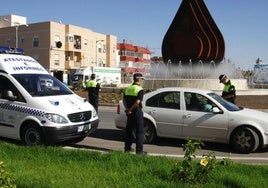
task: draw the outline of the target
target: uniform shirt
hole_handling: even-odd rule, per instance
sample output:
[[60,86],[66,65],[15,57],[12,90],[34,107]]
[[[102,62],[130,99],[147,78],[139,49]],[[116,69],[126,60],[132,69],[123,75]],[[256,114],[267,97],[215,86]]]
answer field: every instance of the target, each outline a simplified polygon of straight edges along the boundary
[[99,83],[98,83],[94,80],[89,80],[86,84],[86,88],[88,92],[88,94],[94,97],[98,97],[98,95],[100,87]]
[[229,102],[235,103],[236,93],[235,86],[233,85],[232,84],[230,80],[226,83],[228,84],[225,84],[222,92],[222,97],[225,98],[225,96],[231,95],[235,96],[233,97],[225,100],[231,101]]
[[[126,88],[124,92],[124,96],[126,103],[127,108],[131,108],[131,106],[137,101],[135,100],[139,100],[142,101],[143,99],[144,92],[141,86],[138,85],[134,83],[133,84]],[[142,108],[142,104],[140,102],[139,107]]]

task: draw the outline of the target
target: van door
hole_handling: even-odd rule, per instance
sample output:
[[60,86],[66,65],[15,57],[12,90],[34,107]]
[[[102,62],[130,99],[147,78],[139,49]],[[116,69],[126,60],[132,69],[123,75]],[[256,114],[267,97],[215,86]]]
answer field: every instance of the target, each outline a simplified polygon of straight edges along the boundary
[[19,137],[19,129],[21,121],[23,118],[22,114],[24,114],[20,112],[20,109],[26,105],[26,102],[24,98],[15,86],[8,78],[3,75],[0,75],[0,136],[5,137],[18,139]]

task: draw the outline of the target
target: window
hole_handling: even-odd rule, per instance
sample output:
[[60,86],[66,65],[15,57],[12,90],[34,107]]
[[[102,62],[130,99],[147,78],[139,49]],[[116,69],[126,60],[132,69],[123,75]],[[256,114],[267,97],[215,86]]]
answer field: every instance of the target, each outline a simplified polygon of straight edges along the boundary
[[[58,48],[60,48],[62,44],[61,45],[60,36],[59,35],[55,35],[54,38],[55,46]],[[60,43],[59,44],[59,42],[60,42]]]
[[49,74],[13,74],[14,78],[26,89],[28,93],[34,97],[36,96],[40,97],[41,96],[47,96],[66,95],[71,94],[71,90],[66,87],[57,79],[53,76]]
[[216,105],[207,98],[205,96],[195,93],[185,92],[184,96],[185,98],[186,110],[195,111],[207,112],[211,112],[213,107],[216,106]]
[[77,38],[75,39],[74,48],[77,49],[81,49],[81,42],[79,38]]
[[34,36],[33,41],[33,47],[38,47],[39,45],[39,37],[38,36]]
[[60,41],[60,36],[59,35],[55,35],[54,40],[56,42]]
[[6,46],[10,46],[10,42],[11,42],[9,38],[7,39],[6,40]]
[[[22,102],[26,102],[26,100],[24,98],[15,86],[9,79],[5,77],[0,75],[0,99],[2,99],[11,100],[11,98],[10,97],[14,98],[12,100]],[[13,95],[10,95],[11,94]]]
[[88,45],[88,40],[86,38],[84,41],[84,45]]
[[60,55],[58,54],[54,54],[54,65],[57,65],[58,67],[60,60]]
[[25,37],[21,37],[20,41],[22,45],[25,41]]
[[66,39],[67,44],[69,42],[73,42],[74,40],[74,36],[72,35],[68,35],[67,34]]
[[146,101],[146,106],[156,107],[165,108],[176,109],[180,109],[180,92],[162,92],[152,97]]
[[101,53],[102,51],[102,45],[101,44],[97,44],[97,49],[98,53]]

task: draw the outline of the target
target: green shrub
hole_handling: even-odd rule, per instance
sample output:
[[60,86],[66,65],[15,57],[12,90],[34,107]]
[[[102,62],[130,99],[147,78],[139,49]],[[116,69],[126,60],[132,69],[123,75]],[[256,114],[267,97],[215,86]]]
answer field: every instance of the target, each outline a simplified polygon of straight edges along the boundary
[[196,149],[201,149],[201,146],[204,146],[203,142],[199,140],[195,141],[190,140],[188,139],[186,144],[184,145],[183,146],[183,151],[185,151],[184,160],[180,162],[176,162],[173,167],[172,170],[172,180],[178,182],[178,181],[189,184],[203,184],[209,182],[210,178],[209,176],[216,167],[220,164],[228,166],[233,162],[229,159],[224,159],[220,162],[218,164],[214,153],[212,152],[203,155],[200,161],[194,160],[192,159],[196,158],[195,153]]
[[0,187],[3,188],[15,188],[16,186],[11,177],[9,173],[6,172],[5,167],[3,161],[0,161]]

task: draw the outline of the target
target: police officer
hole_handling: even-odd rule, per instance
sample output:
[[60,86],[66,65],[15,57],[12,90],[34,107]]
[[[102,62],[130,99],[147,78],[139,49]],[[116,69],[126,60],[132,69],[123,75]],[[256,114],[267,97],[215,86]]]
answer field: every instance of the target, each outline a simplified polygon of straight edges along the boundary
[[235,105],[236,92],[235,87],[225,74],[223,74],[219,76],[220,83],[223,83],[224,85],[224,87],[222,93],[222,97],[228,101],[234,103]]
[[141,73],[135,73],[133,76],[133,84],[126,88],[123,95],[123,103],[125,108],[125,112],[127,116],[126,132],[125,143],[125,152],[129,152],[133,149],[131,149],[132,141],[132,132],[135,131],[136,135],[136,154],[145,154],[147,153],[143,151],[144,131],[144,124],[142,108],[142,103],[144,92],[143,88],[140,86],[144,78]]
[[88,99],[90,104],[94,107],[97,112],[98,112],[98,105],[99,95],[99,91],[101,91],[101,89],[100,84],[95,81],[96,76],[93,72],[93,75],[92,73],[90,79],[86,84],[86,88],[88,92]]

